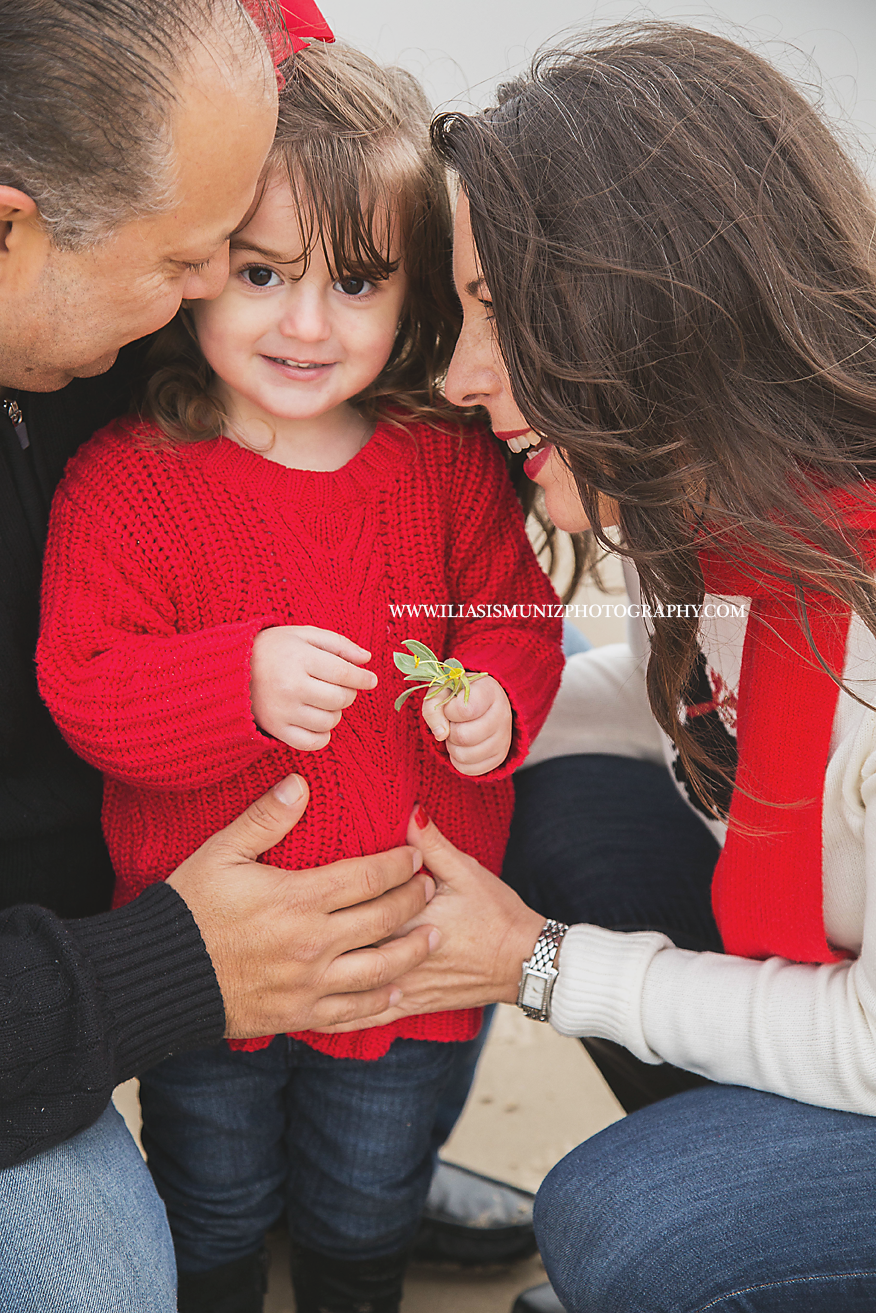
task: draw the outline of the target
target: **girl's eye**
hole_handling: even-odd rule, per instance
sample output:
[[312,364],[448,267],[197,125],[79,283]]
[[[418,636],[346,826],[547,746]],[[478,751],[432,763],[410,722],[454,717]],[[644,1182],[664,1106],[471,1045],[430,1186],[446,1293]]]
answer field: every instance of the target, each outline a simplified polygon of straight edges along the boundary
[[250,266],[242,271],[244,279],[252,286],[259,288],[279,285],[281,281],[276,272],[266,266]]
[[337,280],[333,285],[334,289],[338,290],[347,296],[356,298],[361,297],[374,289],[374,284],[361,277],[349,276]]

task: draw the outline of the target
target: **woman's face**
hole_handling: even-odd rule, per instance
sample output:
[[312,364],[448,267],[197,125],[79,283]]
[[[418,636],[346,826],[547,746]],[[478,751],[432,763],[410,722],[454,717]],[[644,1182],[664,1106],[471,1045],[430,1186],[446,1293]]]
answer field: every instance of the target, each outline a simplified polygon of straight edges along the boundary
[[[457,203],[454,242],[454,279],[464,315],[463,327],[448,372],[445,391],[449,401],[460,406],[481,405],[488,411],[494,433],[517,450],[529,448],[525,470],[529,477],[544,489],[546,509],[556,527],[572,532],[588,529],[589,525],[573,476],[556,449],[530,429],[513,399],[506,367],[497,340],[489,291],[479,267],[471,228],[469,204],[462,190]],[[615,523],[614,506],[606,500],[602,519],[603,525]]]

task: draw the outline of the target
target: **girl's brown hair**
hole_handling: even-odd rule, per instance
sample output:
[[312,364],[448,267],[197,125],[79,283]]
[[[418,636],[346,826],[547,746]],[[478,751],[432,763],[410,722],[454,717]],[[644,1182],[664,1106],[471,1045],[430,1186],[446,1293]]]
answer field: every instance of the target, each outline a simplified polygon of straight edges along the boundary
[[[366,418],[396,420],[417,419],[461,426],[460,413],[444,401],[440,388],[459,329],[460,315],[452,284],[451,212],[444,169],[429,145],[430,107],[418,82],[400,68],[384,68],[354,49],[315,43],[284,67],[286,83],[280,94],[278,127],[264,176],[284,171],[297,201],[304,263],[319,243],[334,274],[386,279],[399,265],[392,251],[402,251],[409,283],[406,303],[391,357],[377,380],[354,401]],[[182,441],[215,437],[222,431],[226,418],[211,392],[212,372],[201,353],[186,309],[156,337],[143,410],[169,437]]]
[[[528,77],[499,89],[498,106],[480,116],[442,115],[432,129],[439,156],[457,172],[470,200],[476,248],[495,309],[496,325],[514,396],[528,423],[558,446],[571,469],[598,540],[609,547],[599,520],[599,493],[618,502],[623,548],[638,568],[646,603],[702,603],[705,587],[697,549],[707,542],[744,566],[746,544],[764,554],[773,576],[796,587],[802,623],[820,591],[844,599],[876,634],[872,572],[831,502],[832,489],[858,490],[876,476],[876,281],[873,264],[874,208],[866,185],[814,107],[763,59],[725,38],[676,25],[659,23],[616,29],[537,58]],[[689,777],[706,804],[720,812],[728,771],[698,740],[681,709],[697,655],[697,619],[655,619],[647,689],[656,718],[676,744]]]

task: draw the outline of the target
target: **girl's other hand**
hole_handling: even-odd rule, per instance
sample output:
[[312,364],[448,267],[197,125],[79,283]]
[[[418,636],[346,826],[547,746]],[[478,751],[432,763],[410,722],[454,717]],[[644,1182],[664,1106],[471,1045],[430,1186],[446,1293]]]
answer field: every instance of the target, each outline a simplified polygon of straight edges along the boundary
[[513,713],[508,697],[501,685],[492,676],[486,676],[472,683],[467,704],[462,691],[448,701],[432,698],[423,699],[422,711],[423,717],[436,739],[447,743],[449,759],[460,773],[467,776],[479,776],[497,768],[505,761],[511,744],[513,725]]
[[310,626],[279,626],[262,630],[254,640],[251,661],[251,700],[254,719],[262,731],[300,751],[318,751],[326,746],[345,709],[352,704],[360,690],[371,691],[377,684],[377,675],[362,668],[372,654],[342,635]]

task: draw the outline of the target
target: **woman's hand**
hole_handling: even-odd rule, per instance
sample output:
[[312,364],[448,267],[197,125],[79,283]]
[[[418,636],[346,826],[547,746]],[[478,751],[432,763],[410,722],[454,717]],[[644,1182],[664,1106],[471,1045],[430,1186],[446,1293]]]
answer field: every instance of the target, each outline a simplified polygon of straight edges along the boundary
[[342,635],[310,626],[277,626],[261,631],[254,640],[251,659],[251,699],[254,720],[262,731],[300,751],[318,751],[326,746],[343,713],[354,701],[359,691],[371,691],[378,682],[375,673],[359,668],[372,658],[370,653]]
[[401,933],[421,924],[436,928],[441,941],[428,959],[394,982],[403,995],[397,1005],[377,1016],[332,1028],[336,1031],[368,1028],[410,1015],[475,1007],[498,1001],[515,1003],[524,960],[529,960],[546,918],[530,909],[508,886],[470,857],[456,849],[419,809],[409,827],[408,839],[423,855],[424,866],[436,880],[437,892],[427,908],[404,927]]
[[426,697],[422,705],[422,715],[438,742],[446,741],[451,762],[460,773],[467,776],[483,775],[503,764],[510,748],[513,728],[513,714],[510,702],[500,683],[491,676],[484,676],[471,684],[467,701],[462,691],[448,700]]

